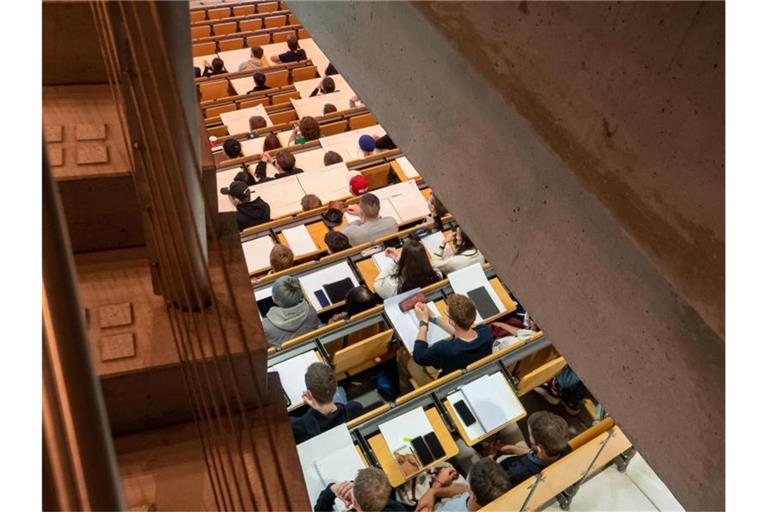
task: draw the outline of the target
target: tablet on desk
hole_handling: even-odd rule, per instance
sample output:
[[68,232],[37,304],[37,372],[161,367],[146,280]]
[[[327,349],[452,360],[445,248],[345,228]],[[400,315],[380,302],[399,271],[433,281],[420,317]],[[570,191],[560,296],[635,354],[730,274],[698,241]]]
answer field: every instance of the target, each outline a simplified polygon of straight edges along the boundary
[[327,294],[329,299],[332,304],[344,301],[348,292],[354,287],[353,281],[348,277],[341,280],[323,285],[323,288]]
[[468,291],[467,295],[475,305],[480,316],[484,319],[489,318],[499,313],[499,310],[492,298],[484,287],[480,287],[473,290]]
[[268,312],[271,307],[276,306],[271,295],[267,297],[259,300],[258,299],[257,303],[260,313],[262,317],[266,317]]

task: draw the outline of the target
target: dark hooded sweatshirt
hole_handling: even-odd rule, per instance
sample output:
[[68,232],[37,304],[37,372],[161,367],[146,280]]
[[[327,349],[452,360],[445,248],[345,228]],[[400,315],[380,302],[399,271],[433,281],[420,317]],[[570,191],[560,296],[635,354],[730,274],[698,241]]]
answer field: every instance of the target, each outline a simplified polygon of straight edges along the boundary
[[270,206],[263,200],[259,196],[255,200],[238,204],[236,208],[236,217],[239,230],[241,231],[249,227],[264,223],[270,220]]

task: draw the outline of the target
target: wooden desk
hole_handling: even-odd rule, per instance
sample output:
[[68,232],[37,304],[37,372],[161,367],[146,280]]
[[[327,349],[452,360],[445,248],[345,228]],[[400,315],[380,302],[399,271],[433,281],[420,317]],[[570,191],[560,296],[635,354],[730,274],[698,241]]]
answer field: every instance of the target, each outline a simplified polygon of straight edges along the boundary
[[[411,178],[406,175],[402,167],[399,162],[396,160],[391,162],[391,167],[401,182],[408,181],[409,179],[413,179],[417,184],[422,182],[423,178],[419,175]],[[425,195],[425,198],[428,199],[428,195]]]
[[407,481],[458,454],[458,447],[436,409],[433,406],[425,411],[427,417],[441,445],[446,453],[446,455],[425,467],[419,472],[406,479],[394,458],[381,433],[376,434],[372,437],[368,441],[377,460],[386,474],[390,483],[394,487],[398,487]]
[[378,268],[372,258],[363,259],[355,263],[360,273],[369,289],[373,291],[374,289],[374,284],[379,272]]

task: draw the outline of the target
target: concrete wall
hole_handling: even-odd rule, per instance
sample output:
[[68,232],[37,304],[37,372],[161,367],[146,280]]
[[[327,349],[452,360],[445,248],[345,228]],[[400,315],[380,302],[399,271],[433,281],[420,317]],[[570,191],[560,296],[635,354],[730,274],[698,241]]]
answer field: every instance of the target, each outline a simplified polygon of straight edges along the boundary
[[689,509],[722,509],[724,505],[723,138],[723,5],[683,3],[392,3],[386,2],[334,3],[289,2],[291,9],[475,240],[503,278],[680,501]]

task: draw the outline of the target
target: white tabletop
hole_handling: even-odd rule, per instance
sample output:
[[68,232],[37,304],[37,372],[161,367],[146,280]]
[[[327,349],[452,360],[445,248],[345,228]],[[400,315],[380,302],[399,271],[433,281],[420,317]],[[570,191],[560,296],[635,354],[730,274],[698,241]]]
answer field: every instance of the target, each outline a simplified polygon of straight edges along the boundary
[[[312,79],[296,82],[293,84],[300,95],[302,99],[309,98],[313,90],[318,87],[323,78],[312,78]],[[351,92],[354,96],[355,93],[346,81],[339,73],[331,77],[334,81],[335,91],[345,92]]]
[[327,151],[331,150],[335,151],[341,155],[345,162],[361,159],[365,156],[359,146],[359,137],[364,134],[382,136],[386,134],[382,126],[377,124],[372,126],[345,132],[327,137],[323,137],[319,139],[322,147]]
[[296,159],[296,167],[303,169],[305,171],[311,171],[321,169],[325,166],[324,162],[325,150],[321,148],[317,148],[309,151],[293,152]]
[[[330,479],[340,481],[354,480],[358,471],[367,465],[355,448],[352,438],[345,424],[342,424],[298,445],[297,450],[310,503],[313,506],[322,491],[327,485],[324,480]],[[330,466],[332,475],[320,475],[320,467],[324,470]],[[328,463],[332,457],[333,464]]]
[[251,55],[251,48],[240,48],[242,49],[231,50],[220,52],[217,55],[224,61],[225,67],[229,73],[237,72],[240,64],[248,60]]
[[230,80],[230,83],[235,90],[238,95],[243,95],[247,94],[255,87],[255,83],[252,76],[246,76],[244,77]]
[[266,121],[268,126],[272,126],[273,124],[263,105],[256,105],[256,106],[223,113],[220,116],[222,121],[227,127],[229,134],[235,134],[249,132],[250,128],[249,122],[249,118],[253,116],[262,116]]
[[304,49],[308,57],[318,69],[318,73],[322,76],[330,61],[311,38],[299,39],[299,46]]
[[303,189],[309,194],[314,194],[318,196],[324,204],[333,200],[342,199],[350,195],[347,178],[348,169],[344,163],[338,163],[330,166],[308,171],[304,169],[305,172],[297,175]]
[[317,117],[324,115],[323,111],[325,104],[332,104],[336,107],[337,111],[350,110],[350,99],[356,94],[350,90],[344,90],[317,96],[299,99],[290,99],[293,105],[299,119],[306,116]]
[[305,195],[296,175],[292,175],[252,186],[250,189],[254,198],[259,196],[270,205],[271,218],[274,219],[301,211],[301,198]]

